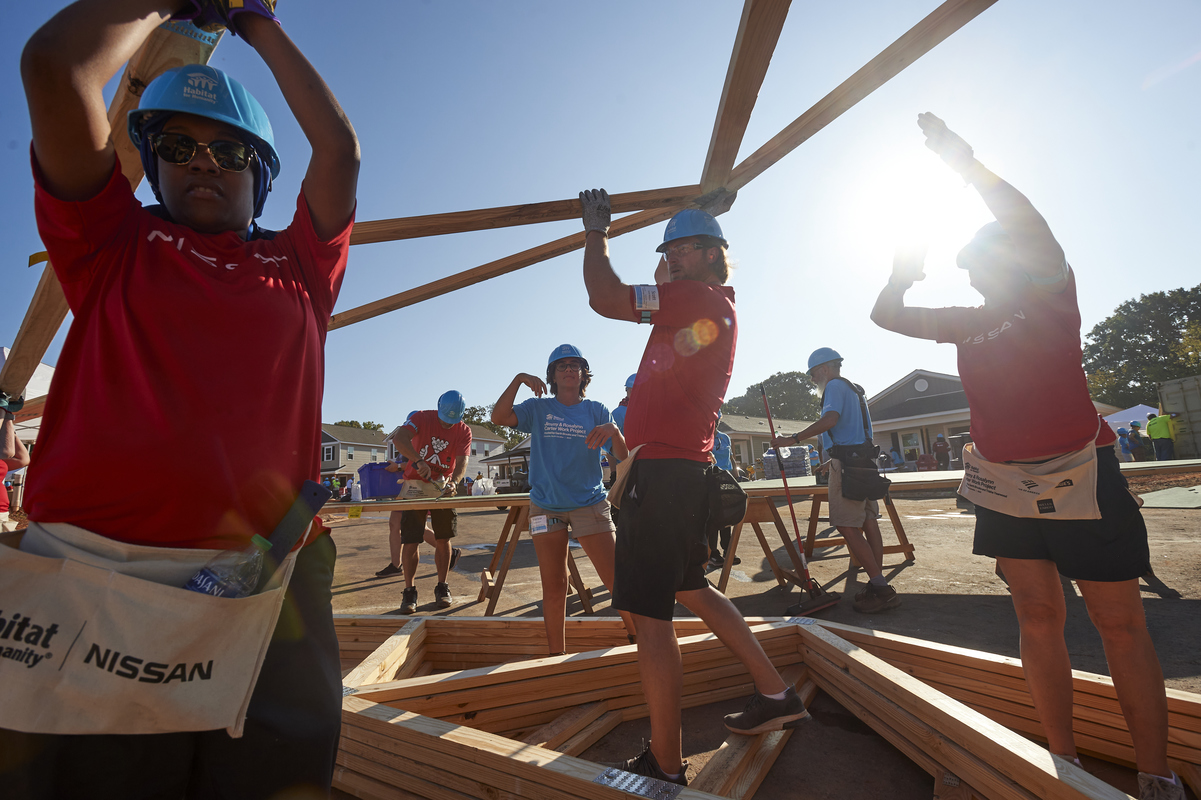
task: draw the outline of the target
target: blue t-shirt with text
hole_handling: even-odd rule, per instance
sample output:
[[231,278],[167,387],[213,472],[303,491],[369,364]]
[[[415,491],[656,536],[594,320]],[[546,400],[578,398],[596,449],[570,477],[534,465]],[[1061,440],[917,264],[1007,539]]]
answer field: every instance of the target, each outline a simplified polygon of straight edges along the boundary
[[567,511],[596,504],[605,498],[599,451],[586,447],[585,438],[595,427],[613,421],[609,410],[601,403],[585,399],[575,405],[568,406],[551,397],[529,399],[513,407],[518,421],[517,430],[531,435],[530,476],[531,502],[547,511]]

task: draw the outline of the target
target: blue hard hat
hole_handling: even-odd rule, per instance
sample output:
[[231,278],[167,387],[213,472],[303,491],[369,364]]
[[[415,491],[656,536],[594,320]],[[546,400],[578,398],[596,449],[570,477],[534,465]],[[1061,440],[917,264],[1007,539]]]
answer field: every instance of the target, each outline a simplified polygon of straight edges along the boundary
[[443,423],[452,424],[460,422],[465,411],[465,402],[460,392],[451,389],[440,396],[437,409],[439,418]]
[[1128,435],[1129,433],[1128,429],[1124,427],[1121,427],[1117,429],[1117,433],[1120,435]]
[[807,371],[811,372],[813,368],[821,364],[836,360],[842,362],[842,357],[838,352],[828,347],[821,347],[814,351],[809,357]]
[[554,349],[550,355],[547,363],[548,367],[559,360],[572,357],[577,358],[581,361],[584,369],[589,369],[589,365],[587,360],[582,354],[578,348],[570,344],[562,344]]
[[188,113],[228,124],[249,135],[253,141],[249,143],[261,152],[273,178],[278,177],[280,164],[269,119],[261,104],[237,81],[218,69],[205,65],[192,64],[165,71],[143,90],[138,109],[128,112],[127,123],[129,135],[135,146],[140,148],[143,123],[150,117],[161,112]]
[[632,374],[626,379],[625,386],[626,389],[631,389],[634,387],[637,376],[637,373]]
[[998,266],[1012,268],[1021,265],[1008,253],[1004,252],[1005,247],[1012,247],[1012,240],[999,221],[992,221],[981,227],[970,242],[957,254],[956,263],[960,269],[969,270],[974,268]]
[[723,248],[729,246],[715,217],[699,209],[684,209],[673,216],[669,221],[665,229],[663,242],[655,251],[663,254],[671,241],[693,236],[705,236],[715,238],[721,241]]

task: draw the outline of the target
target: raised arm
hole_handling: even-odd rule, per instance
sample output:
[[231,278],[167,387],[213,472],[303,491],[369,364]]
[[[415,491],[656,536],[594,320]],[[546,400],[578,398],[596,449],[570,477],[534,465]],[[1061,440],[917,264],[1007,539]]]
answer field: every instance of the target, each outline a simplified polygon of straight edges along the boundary
[[918,116],[918,123],[927,138],[926,145],[975,187],[990,210],[1012,240],[1024,270],[1038,287],[1051,292],[1061,291],[1067,283],[1064,253],[1045,220],[1024,195],[985,167],[976,159],[970,145],[947,127],[941,119],[930,113],[923,113]]
[[311,146],[312,154],[303,183],[304,191],[316,234],[323,239],[331,238],[344,228],[354,212],[360,159],[359,144],[353,128],[335,97],[320,75],[277,23],[257,14],[244,13],[236,16],[238,31],[259,54],[273,74],[284,98]]
[[609,198],[604,189],[580,192],[580,198],[583,209],[583,220],[586,233],[583,270],[585,284],[591,308],[603,316],[614,319],[629,321],[638,321],[630,302],[630,287],[622,282],[613,269],[609,257],[607,235],[611,218]]
[[796,446],[801,440],[816,436],[828,431],[836,425],[840,417],[839,412],[831,410],[825,413],[821,418],[802,430],[791,436],[779,436],[770,441],[773,447],[785,447]]
[[899,248],[894,255],[893,272],[888,282],[881,292],[871,313],[871,318],[878,326],[914,338],[937,339],[937,329],[934,313],[931,309],[904,305],[904,294],[915,282],[924,279],[923,267],[925,248]]
[[7,467],[10,472],[30,465],[30,455],[23,441],[18,437],[14,437],[14,441],[15,453],[10,457],[4,458]]
[[541,379],[528,373],[519,373],[514,378],[495,404],[492,411],[491,420],[494,424],[515,428],[518,424],[518,420],[514,410],[514,401],[519,388],[523,385],[528,386],[537,397],[542,397],[547,391],[546,383]]
[[16,443],[18,440],[15,434],[15,428],[14,415],[6,409],[0,408],[0,460],[6,460],[13,457],[16,452]]
[[33,34],[21,54],[21,73],[30,114],[34,151],[46,188],[57,198],[75,202],[96,196],[111,176],[116,157],[102,89],[121,67],[133,56],[150,33],[184,3],[180,0],[174,3],[158,0],[82,0],[60,11]]

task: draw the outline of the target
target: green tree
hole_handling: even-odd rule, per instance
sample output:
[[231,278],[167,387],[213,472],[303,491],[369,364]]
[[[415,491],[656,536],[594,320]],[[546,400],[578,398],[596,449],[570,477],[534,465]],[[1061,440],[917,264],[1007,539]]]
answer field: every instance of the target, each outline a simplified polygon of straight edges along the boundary
[[1084,366],[1093,399],[1123,408],[1142,403],[1156,405],[1156,382],[1196,374],[1201,363],[1198,346],[1201,342],[1201,285],[1194,287],[1147,294],[1121,304],[1112,315],[1094,327],[1087,335],[1083,350]]
[[356,420],[345,420],[334,423],[335,425],[367,430],[373,430],[380,431],[384,428],[383,424],[370,421],[361,423]]
[[[816,420],[820,415],[821,406],[816,387],[805,372],[787,372],[775,374],[763,381],[771,408],[772,417],[794,420]],[[750,386],[744,395],[727,401],[722,407],[723,414],[735,414],[762,417],[766,415],[759,383]]]
[[495,424],[491,420],[491,413],[495,404],[491,404],[487,406],[468,406],[464,412],[463,421],[472,424],[479,425],[504,438],[506,451],[512,449],[523,440],[525,435],[515,429]]

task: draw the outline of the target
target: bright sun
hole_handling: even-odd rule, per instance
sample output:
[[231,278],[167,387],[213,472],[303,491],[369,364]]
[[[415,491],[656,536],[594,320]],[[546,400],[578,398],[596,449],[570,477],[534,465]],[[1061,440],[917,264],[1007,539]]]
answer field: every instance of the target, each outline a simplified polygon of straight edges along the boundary
[[892,254],[897,248],[924,244],[927,248],[927,273],[953,268],[955,254],[990,216],[976,193],[929,151],[908,147],[903,150],[884,152],[864,163],[864,168],[850,188],[854,214],[854,239],[878,264],[882,258],[891,261]]

